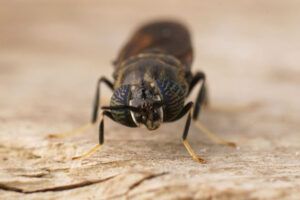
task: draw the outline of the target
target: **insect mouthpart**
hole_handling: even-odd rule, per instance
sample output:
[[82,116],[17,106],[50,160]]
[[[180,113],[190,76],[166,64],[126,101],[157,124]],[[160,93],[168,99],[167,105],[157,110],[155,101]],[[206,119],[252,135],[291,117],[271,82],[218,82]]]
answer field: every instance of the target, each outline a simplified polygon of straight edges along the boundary
[[[163,103],[161,101],[159,96],[157,95],[156,99],[159,101],[149,102],[142,100],[138,101],[141,104],[137,106],[138,110],[137,112],[131,110],[130,112],[132,119],[138,128],[141,124],[142,124],[146,126],[148,130],[154,130],[158,128],[163,121],[163,106],[162,108]],[[136,106],[137,101],[130,100],[129,103],[130,106]]]

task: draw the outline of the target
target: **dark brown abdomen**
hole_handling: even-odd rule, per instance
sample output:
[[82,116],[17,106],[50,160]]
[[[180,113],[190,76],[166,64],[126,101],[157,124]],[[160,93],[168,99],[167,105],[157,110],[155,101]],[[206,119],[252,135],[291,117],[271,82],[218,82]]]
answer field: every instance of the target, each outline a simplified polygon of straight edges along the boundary
[[137,31],[125,46],[124,46],[114,64],[118,67],[122,62],[130,57],[143,53],[153,52],[169,54],[174,56],[181,61],[181,62],[187,69],[185,70],[189,71],[193,58],[193,53],[191,45],[191,41],[189,32],[185,26],[179,23],[175,22],[170,22],[167,21],[163,22],[156,22],[144,25],[139,29]]

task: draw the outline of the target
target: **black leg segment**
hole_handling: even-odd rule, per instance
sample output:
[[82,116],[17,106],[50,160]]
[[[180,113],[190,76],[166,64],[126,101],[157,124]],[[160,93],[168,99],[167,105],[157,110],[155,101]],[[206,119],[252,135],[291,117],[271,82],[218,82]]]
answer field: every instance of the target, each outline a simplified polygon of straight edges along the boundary
[[195,103],[195,109],[193,113],[193,118],[195,121],[198,117],[201,110],[201,107],[205,101],[206,97],[206,86],[204,81],[202,85],[202,86],[197,96]]
[[205,163],[206,161],[197,155],[193,149],[192,148],[187,139],[187,138],[189,131],[191,121],[192,117],[192,114],[193,102],[189,102],[189,103],[185,105],[184,109],[182,110],[181,115],[181,116],[185,115],[182,113],[188,113],[188,117],[187,118],[184,130],[182,137],[183,143],[186,149],[190,155],[196,162]]
[[99,143],[101,146],[104,142],[104,117],[106,116],[113,120],[114,120],[113,116],[112,115],[109,111],[103,111],[102,116],[102,117],[99,127]]
[[99,107],[100,93],[100,85],[102,82],[106,84],[112,91],[113,89],[113,83],[110,81],[105,77],[101,77],[98,81],[97,83],[96,92],[93,105],[92,116],[92,123],[95,123],[97,120]]
[[185,113],[182,116],[187,113],[188,113],[188,115],[184,130],[182,137],[183,140],[186,140],[188,134],[191,121],[191,112],[190,112],[192,108],[193,104],[193,102],[190,102],[183,108],[182,113]]
[[204,102],[207,101],[207,93],[206,89],[205,74],[202,72],[197,72],[194,76],[190,84],[189,91],[188,95],[189,95],[195,86],[202,81],[202,84],[197,96],[195,103],[195,109],[193,113],[193,119],[197,119],[201,110],[201,107]]
[[189,89],[188,96],[192,91],[193,89],[197,84],[198,83],[203,80],[204,81],[206,76],[205,75],[203,72],[196,72],[196,73],[193,77],[189,87]]

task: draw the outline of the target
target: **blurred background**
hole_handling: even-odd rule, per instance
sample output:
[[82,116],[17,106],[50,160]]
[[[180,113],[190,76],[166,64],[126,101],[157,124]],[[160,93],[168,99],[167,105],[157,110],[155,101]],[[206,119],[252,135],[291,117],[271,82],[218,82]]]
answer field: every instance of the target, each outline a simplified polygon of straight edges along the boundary
[[[58,104],[62,102],[59,97],[63,96],[65,103],[70,102],[74,107],[82,106],[91,99],[97,78],[102,75],[110,76],[113,70],[111,62],[117,55],[119,50],[134,30],[141,24],[148,21],[163,18],[177,19],[187,24],[191,30],[195,52],[194,70],[201,69],[207,73],[213,101],[230,103],[237,101],[246,102],[261,99],[279,102],[286,101],[298,101],[299,97],[286,99],[287,94],[295,94],[299,91],[288,82],[300,84],[300,55],[300,30],[299,26],[300,16],[300,2],[296,0],[281,1],[277,0],[251,1],[197,1],[189,0],[183,1],[175,0],[157,1],[121,0],[77,1],[58,0],[24,1],[0,0],[0,99],[1,112],[13,112],[26,109],[30,106],[55,106],[51,99]],[[30,104],[24,108],[25,101]],[[277,91],[270,91],[269,86]]]
[[[277,0],[234,1],[199,1],[187,0],[183,1],[175,0],[157,1],[123,0],[75,1],[59,0],[29,0],[25,1],[17,0],[0,0],[0,119],[9,121],[9,119],[30,121],[41,120],[45,122],[53,119],[56,126],[62,121],[72,120],[83,121],[89,118],[91,104],[97,79],[103,75],[110,77],[113,71],[112,62],[116,57],[120,49],[136,28],[145,22],[160,19],[176,19],[187,24],[192,34],[193,44],[195,51],[195,61],[193,65],[193,71],[202,70],[207,74],[212,104],[231,105],[242,105],[254,102],[259,102],[272,109],[267,111],[282,120],[294,121],[299,117],[300,49],[300,2],[296,0],[281,1]],[[103,97],[109,99],[111,94],[105,91]]]

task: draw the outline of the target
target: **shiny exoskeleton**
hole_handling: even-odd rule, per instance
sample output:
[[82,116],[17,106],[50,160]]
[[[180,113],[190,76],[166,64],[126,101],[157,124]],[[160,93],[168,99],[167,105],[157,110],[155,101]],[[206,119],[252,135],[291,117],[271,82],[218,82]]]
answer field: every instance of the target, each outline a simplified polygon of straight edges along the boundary
[[[115,69],[113,76],[114,82],[110,82],[107,78],[101,77],[97,83],[97,87],[93,110],[92,122],[95,123],[97,120],[100,96],[100,84],[104,83],[113,90],[110,105],[101,107],[103,117],[100,123],[99,134],[99,143],[103,145],[104,139],[104,123],[103,119],[106,116],[119,123],[131,127],[145,126],[150,130],[155,130],[164,122],[172,122],[182,118],[186,113],[188,116],[183,135],[183,139],[185,142],[188,132],[192,115],[193,119],[197,119],[201,106],[206,100],[205,76],[203,72],[191,73],[191,66],[193,59],[193,51],[189,32],[185,26],[177,22],[165,21],[147,24],[138,29],[129,41],[123,48],[114,63]],[[202,83],[201,87],[195,102],[184,102],[194,87],[198,83]],[[192,114],[192,107],[194,109]]]

